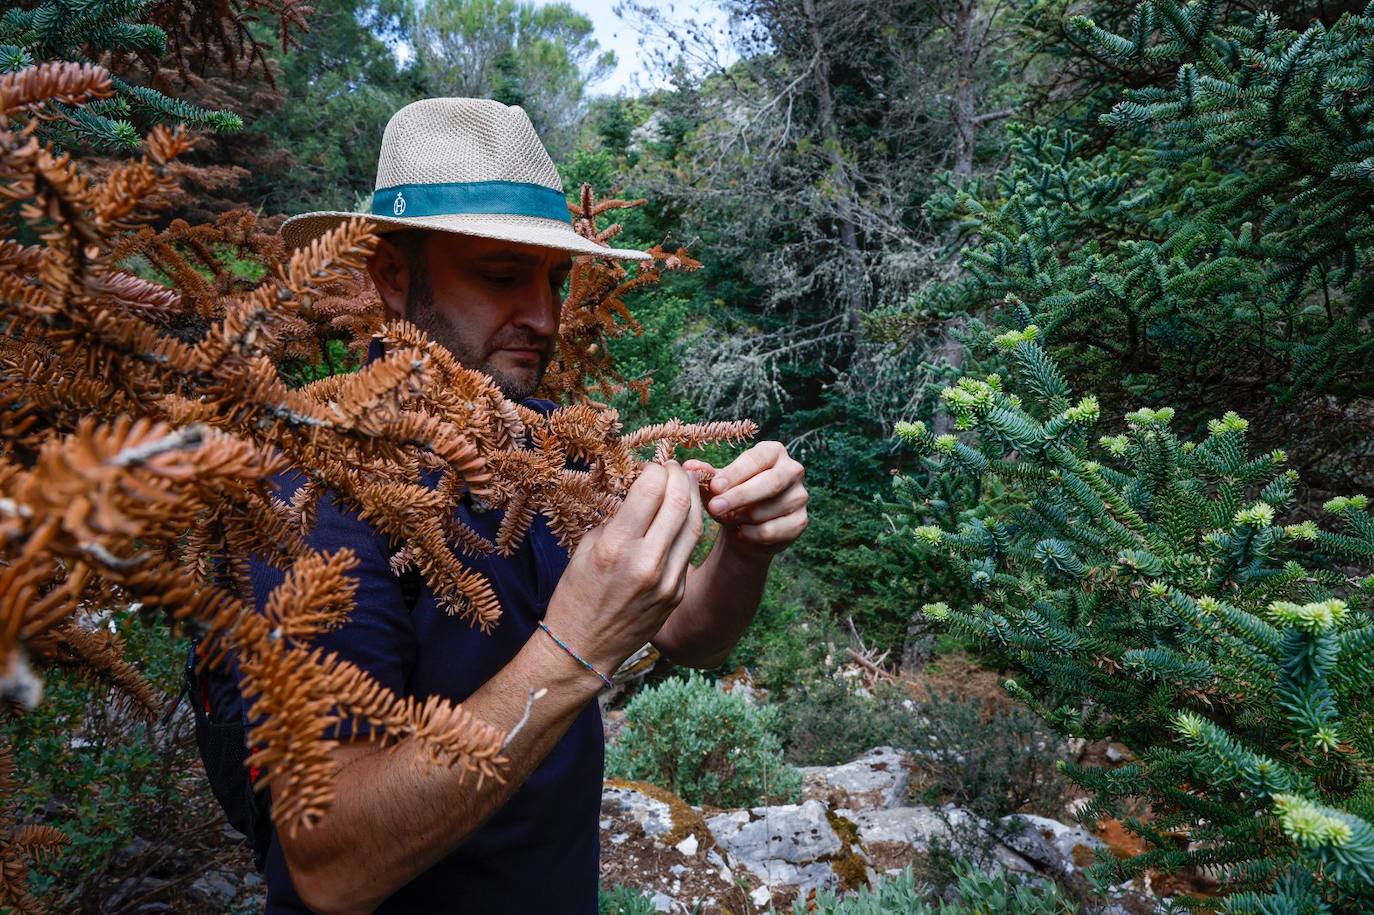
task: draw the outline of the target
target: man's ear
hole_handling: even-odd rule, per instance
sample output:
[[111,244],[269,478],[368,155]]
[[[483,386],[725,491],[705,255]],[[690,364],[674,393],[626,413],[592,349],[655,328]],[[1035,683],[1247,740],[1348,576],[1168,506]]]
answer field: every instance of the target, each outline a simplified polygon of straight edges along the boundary
[[384,235],[379,235],[376,249],[367,262],[367,270],[383,304],[388,320],[405,319],[410,281],[410,272],[407,257]]

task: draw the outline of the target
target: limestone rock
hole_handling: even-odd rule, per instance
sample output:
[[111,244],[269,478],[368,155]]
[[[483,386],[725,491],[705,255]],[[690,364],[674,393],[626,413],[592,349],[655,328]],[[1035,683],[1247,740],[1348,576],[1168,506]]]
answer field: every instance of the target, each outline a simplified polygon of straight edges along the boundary
[[[1065,824],[1049,818],[1025,814],[1014,814],[1000,820],[1006,834],[1004,842],[1034,862],[1063,874],[1069,874],[1086,867],[1106,848],[1106,844],[1084,828]],[[1034,840],[1038,840],[1041,846],[1047,845],[1052,852],[1052,857],[1041,857]]]
[[1106,843],[1085,829],[1042,817],[1018,814],[989,821],[960,806],[904,806],[910,774],[907,756],[891,748],[878,748],[842,766],[804,768],[804,802],[797,804],[724,811],[707,818],[665,790],[637,782],[606,781],[601,802],[603,883],[633,885],[652,895],[658,911],[689,915],[698,901],[703,915],[736,912],[751,899],[755,908],[770,904],[788,912],[792,900],[813,890],[846,890],[909,865],[913,856],[944,849],[985,869],[1002,869],[1058,881],[1063,887],[1087,887],[1081,872],[1097,855],[1112,853]]
[[934,848],[944,847],[959,856],[998,865],[1008,870],[1025,873],[1034,871],[1035,867],[1021,855],[999,842],[988,823],[969,811],[952,805],[939,808],[921,806],[859,811],[854,817],[862,844],[872,854],[879,868],[888,869],[896,862],[909,862],[912,853],[928,853]]
[[631,786],[607,784],[602,791],[602,817],[625,817],[636,823],[648,838],[661,838],[674,831],[673,811],[667,803]]
[[821,800],[833,808],[846,808],[852,810],[896,808],[905,804],[910,780],[909,761],[905,754],[891,747],[879,747],[850,762],[838,766],[802,768],[805,797]]
[[238,883],[231,871],[213,870],[203,874],[192,883],[189,888],[190,893],[204,901],[215,911],[227,911],[238,893]]
[[789,885],[804,891],[835,888],[840,881],[829,860],[843,851],[844,846],[828,819],[826,806],[816,799],[799,804],[761,807],[721,814],[707,819],[707,826],[715,840],[736,863],[770,886]]
[[[675,915],[688,915],[697,901],[739,894],[727,854],[716,847],[700,813],[667,790],[648,784],[614,779],[603,782],[601,814],[601,881],[606,886],[621,884],[633,887],[651,896],[657,910]],[[706,912],[717,911],[707,905]]]

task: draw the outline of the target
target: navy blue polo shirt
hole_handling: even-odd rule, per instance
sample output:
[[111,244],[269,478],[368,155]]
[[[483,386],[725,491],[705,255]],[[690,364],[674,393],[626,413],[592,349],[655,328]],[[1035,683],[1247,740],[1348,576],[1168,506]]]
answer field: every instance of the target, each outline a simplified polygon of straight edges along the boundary
[[[407,609],[399,579],[387,564],[394,550],[388,538],[326,496],[319,501],[317,521],[307,541],[312,548],[329,551],[348,546],[358,555],[356,608],[347,624],[312,641],[369,672],[378,682],[399,694],[463,701],[507,664],[535,632],[569,557],[539,515],[520,548],[512,557],[489,556],[463,559],[491,583],[503,609],[499,621],[488,634],[438,608],[427,584],[411,612]],[[594,915],[598,909],[599,813],[603,768],[603,734],[598,703],[591,701],[551,752],[501,809],[448,856],[386,900],[378,913],[562,913]],[[275,832],[266,862],[267,915],[308,913],[292,885]],[[503,512],[474,512],[465,499],[458,517],[494,541]],[[251,572],[258,609],[285,573],[256,561]],[[302,480],[293,473],[280,481],[281,497],[287,499]],[[525,405],[544,411],[554,407],[548,401],[529,400]]]

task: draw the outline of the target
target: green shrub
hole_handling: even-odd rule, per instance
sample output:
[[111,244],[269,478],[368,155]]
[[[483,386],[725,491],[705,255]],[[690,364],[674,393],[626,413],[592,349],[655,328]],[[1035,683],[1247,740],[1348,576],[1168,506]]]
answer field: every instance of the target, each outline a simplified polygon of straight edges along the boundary
[[800,774],[783,761],[780,742],[770,730],[773,715],[769,709],[752,706],[741,697],[720,691],[714,684],[693,672],[687,679],[668,680],[637,695],[626,707],[626,724],[617,741],[607,747],[606,770],[608,776],[647,781],[669,789],[689,803],[734,807],[793,801],[800,795]]
[[883,879],[872,889],[866,887],[851,895],[841,897],[832,892],[819,892],[812,900],[802,895],[792,904],[791,915],[1069,915],[1079,910],[1050,882],[1028,882],[1003,873],[987,874],[965,864],[957,868],[957,878],[951,889],[952,899],[931,901],[931,889],[919,885],[909,867],[894,877]]
[[657,911],[650,896],[633,887],[617,884],[609,888],[603,887],[599,890],[599,902],[598,909],[599,915],[656,915]]
[[922,802],[933,804],[953,803],[987,818],[997,818],[1017,811],[1058,817],[1069,784],[1058,767],[1067,752],[1062,741],[1033,714],[1016,707],[986,709],[982,701],[951,694],[943,697],[932,694],[916,706],[907,742],[924,777],[920,790]]
[[[822,613],[847,630],[847,621],[854,625],[867,645],[877,651],[890,651],[893,657],[901,656],[911,618],[910,609],[930,598],[930,583],[924,578],[913,578],[906,574],[916,554],[909,539],[891,536],[891,528],[870,496],[856,491],[838,491],[822,485],[814,485],[807,514],[811,521],[806,535],[780,558],[778,574],[798,579],[809,609]],[[859,441],[845,454],[844,461],[862,461]],[[808,469],[808,477],[825,480],[824,471]]]
[[[895,536],[872,497],[828,489],[823,474],[808,466],[810,525],[804,537],[776,559],[758,616],[730,657],[729,666],[746,665],[760,684],[777,693],[818,677],[830,643],[847,644],[851,640],[850,622],[874,652],[888,651],[893,659],[901,658],[912,622],[911,609],[932,598],[937,584],[933,574],[916,579],[906,574],[916,556],[909,538]],[[936,629],[918,618],[918,629]],[[929,655],[929,645],[920,653]]]
[[878,746],[908,746],[917,719],[913,712],[914,705],[895,690],[884,690],[876,696],[860,695],[832,676],[803,683],[787,693],[773,707],[776,712],[775,732],[781,737],[787,761],[797,765],[834,765],[847,762]]
[[912,648],[919,659],[934,654],[934,637],[939,629],[910,611],[940,593],[939,569],[915,579],[906,574],[917,554],[909,538],[897,535],[882,512],[900,510],[901,506],[876,503],[871,497],[827,489],[822,474],[807,466],[811,497],[808,510],[811,523],[804,537],[776,559],[756,619],[729,657],[727,669],[745,665],[758,683],[777,695],[821,677],[826,669],[834,667],[833,646],[851,644],[854,631],[874,653],[888,652],[894,662]]
[[832,619],[807,608],[805,581],[789,574],[786,567],[779,566],[778,573],[770,576],[757,616],[727,660],[725,669],[747,668],[756,685],[769,691],[772,702],[780,702],[788,692],[818,677],[834,660],[827,657],[841,637]]
[[1019,507],[969,510],[955,530],[920,525],[912,534],[966,583],[961,591],[925,609],[930,617],[956,626],[1025,674],[1006,686],[1065,736],[1122,740],[1140,759],[1112,770],[1067,765],[1070,776],[1098,795],[1084,819],[1121,814],[1142,800],[1151,806],[1152,822],[1126,821],[1153,846],[1118,870],[1110,860],[1100,867],[1114,878],[1157,868],[1211,867],[1229,880],[1226,911],[1374,911],[1374,826],[1365,818],[1374,762],[1374,718],[1371,714],[1374,577],[1358,578],[1374,557],[1374,523],[1363,496],[1333,499],[1325,507],[1343,531],[1326,531],[1310,520],[1284,526],[1278,518],[1296,502],[1297,477],[1282,451],[1251,456],[1246,421],[1232,412],[1212,422],[1201,441],[1186,441],[1171,428],[1173,410],[1147,408],[1130,413],[1124,433],[1096,438],[1099,404],[1091,397],[1073,400],[1067,381],[1037,340],[1033,324],[996,341],[1016,366],[1018,398],[997,377],[964,379],[943,394],[961,429],[977,429],[977,437],[935,436],[917,424],[898,429],[942,474],[974,483],[990,475],[1018,481],[1024,495]]

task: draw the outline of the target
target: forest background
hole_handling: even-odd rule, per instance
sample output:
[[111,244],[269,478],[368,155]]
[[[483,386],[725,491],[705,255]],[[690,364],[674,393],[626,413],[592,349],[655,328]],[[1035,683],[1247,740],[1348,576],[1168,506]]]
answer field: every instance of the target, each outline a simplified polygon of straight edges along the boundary
[[[571,189],[583,184],[648,203],[624,215],[624,243],[685,245],[705,266],[642,293],[632,305],[645,333],[615,342],[621,372],[654,379],[648,398],[616,401],[628,424],[747,416],[806,464],[813,526],[777,564],[759,619],[722,672],[743,670],[769,697],[772,729],[791,763],[836,763],[876,745],[914,742],[910,696],[851,689],[833,675],[847,663],[946,688],[927,697],[971,746],[1055,741],[1029,714],[947,688],[976,669],[1002,670],[1007,654],[970,625],[948,629],[948,605],[975,602],[986,586],[972,545],[953,563],[931,555],[932,527],[997,530],[996,514],[1025,500],[1033,473],[970,485],[945,471],[973,407],[941,392],[964,374],[1012,373],[1039,331],[1057,372],[1117,426],[1130,411],[1173,409],[1172,424],[1188,436],[1235,410],[1256,454],[1280,448],[1303,484],[1283,501],[1298,524],[1374,484],[1374,292],[1367,275],[1371,160],[1319,163],[1309,141],[1330,87],[1263,65],[1249,116],[1196,103],[1200,93],[1231,100],[1220,74],[1247,68],[1251,58],[1216,59],[1211,42],[1243,44],[1267,9],[1277,30],[1334,29],[1366,4],[1331,1],[1152,3],[1153,19],[1117,3],[1071,0],[726,0],[728,49],[712,25],[676,18],[670,9],[626,0],[617,12],[643,34],[655,88],[607,98],[591,91],[611,65],[587,18],[566,5],[501,0],[317,1],[286,51],[269,22],[253,25],[267,55],[242,69],[205,56],[177,73],[150,74],[189,104],[237,113],[242,123],[213,132],[186,158],[185,193],[165,216],[203,222],[240,206],[272,218],[314,209],[357,209],[369,200],[383,124],[405,102],[431,95],[482,95],[527,108]],[[184,731],[133,739],[108,696],[79,679],[55,680],[41,713],[8,725],[22,771],[42,774],[21,787],[22,816],[46,809],[72,838],[71,849],[32,881],[64,910],[121,911],[147,900],[117,899],[113,874],[164,866],[137,853],[172,828],[186,857],[219,847],[215,809],[196,806],[177,777],[195,753]],[[1054,789],[1024,777],[1024,758],[952,773],[940,796],[1005,814]],[[173,696],[181,658],[131,619],[130,650]],[[1357,544],[1324,566],[1348,572],[1370,555]],[[47,729],[51,721],[84,721],[80,746]],[[298,367],[306,375],[347,365],[340,346],[336,364]],[[1365,49],[1369,32],[1358,24],[1347,42]],[[1050,546],[1039,559],[1071,568]]]

